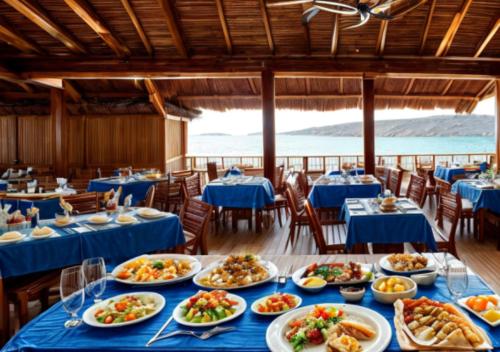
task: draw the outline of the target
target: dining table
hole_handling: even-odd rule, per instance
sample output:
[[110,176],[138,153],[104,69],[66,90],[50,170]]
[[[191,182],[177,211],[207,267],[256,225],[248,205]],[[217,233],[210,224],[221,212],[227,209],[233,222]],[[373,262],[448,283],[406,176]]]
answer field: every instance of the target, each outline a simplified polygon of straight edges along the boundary
[[[353,176],[360,175],[364,175],[365,171],[364,168],[354,168],[348,171],[349,175]],[[327,176],[338,176],[342,174],[344,172],[341,170],[333,170],[329,172],[328,171]]]
[[434,176],[444,180],[450,183],[454,183],[457,179],[464,178],[465,178],[466,172],[465,168],[463,167],[456,166],[452,167],[446,167],[439,165],[437,165],[434,172]]
[[404,198],[398,198],[395,211],[385,212],[381,210],[377,199],[355,198],[346,199],[341,211],[341,216],[346,223],[347,232],[346,239],[346,249],[351,251],[354,245],[371,243],[380,244],[395,244],[407,242],[425,244],[428,249],[434,251],[437,249],[432,227],[422,209],[410,199]]
[[150,187],[161,181],[166,180],[166,178],[151,180],[144,178],[140,178],[132,176],[126,177],[114,177],[102,178],[90,180],[87,190],[89,192],[107,192],[113,189],[116,191],[121,187],[122,191],[119,202],[123,202],[126,196],[132,195],[132,204],[135,205],[144,200]]
[[[221,325],[234,327],[234,330],[214,336],[206,340],[197,339],[191,336],[179,335],[169,338],[158,340],[148,347],[147,343],[172,315],[174,308],[183,300],[197,293],[199,288],[190,280],[175,284],[144,288],[129,286],[109,280],[103,299],[117,295],[137,291],[151,291],[162,295],[166,300],[166,305],[160,313],[153,317],[136,325],[106,329],[89,326],[84,323],[75,328],[69,329],[64,328],[64,323],[69,317],[59,302],[24,326],[4,347],[3,352],[47,352],[51,351],[66,352],[109,352],[116,351],[125,352],[160,351],[199,352],[233,351],[252,352],[270,352],[266,339],[266,331],[276,317],[270,316],[261,316],[251,312],[250,307],[254,301],[277,291],[295,294],[302,298],[302,307],[325,303],[345,304],[344,300],[340,294],[338,286],[328,286],[318,293],[309,293],[296,286],[290,278],[290,274],[295,270],[312,263],[342,262],[346,263],[350,261],[369,264],[376,276],[382,275],[382,270],[378,264],[383,255],[263,255],[262,259],[272,261],[288,279],[284,285],[273,281],[249,288],[233,291],[247,302],[246,311],[239,317]],[[378,312],[389,325],[390,329],[383,333],[389,335],[390,339],[385,351],[402,351],[395,333],[394,322],[394,308],[392,304],[383,304],[375,301],[369,283],[365,283],[366,293],[362,300],[354,304]],[[451,297],[442,271],[432,286],[419,286],[416,297],[425,297],[444,302],[451,302]],[[468,287],[464,295],[482,295],[493,294],[493,291],[481,277],[469,269],[468,274]],[[500,351],[500,332],[472,315],[471,320],[485,331],[490,338],[495,351]],[[186,327],[172,320],[162,334],[184,329],[200,332],[207,329]],[[203,267],[221,259],[222,255],[197,256]],[[444,253],[424,253],[425,256],[434,260],[440,268],[445,264]],[[87,299],[79,313],[79,316],[94,303]],[[448,254],[448,262],[453,258]]]
[[[108,223],[101,225],[89,223],[89,217],[95,214],[75,216],[71,224],[65,227],[56,226],[53,219],[40,221],[39,226],[48,226],[56,232],[48,238],[40,239],[35,239],[30,235],[31,229],[19,230],[25,237],[21,242],[0,245],[0,294],[2,323],[8,319],[7,301],[5,295],[5,280],[46,271],[54,270],[81,263],[85,258],[96,257],[103,257],[107,263],[112,265],[124,260],[146,253],[161,250],[173,249],[184,244],[185,240],[179,216],[166,212],[164,216],[154,219],[146,219],[136,216],[138,222],[128,225],[119,225],[116,221],[117,214],[111,215]],[[126,213],[135,215],[137,208]]]
[[453,184],[452,191],[459,194],[463,198],[467,199],[472,203],[474,212],[478,214],[478,239],[482,241],[484,238],[484,219],[486,211],[490,211],[496,214],[500,214],[500,187],[497,185],[487,180],[460,180]]
[[371,181],[363,184],[358,177],[351,177],[343,178],[339,176],[322,176],[315,181],[309,195],[309,199],[314,208],[341,208],[347,198],[376,198],[382,191],[382,186],[380,182],[373,177]]
[[61,196],[69,195],[77,193],[72,189],[65,189],[67,190],[39,193],[30,193],[16,192],[6,193],[6,198],[1,200],[2,204],[11,204],[11,211],[20,210],[23,215],[26,215],[26,211],[28,208],[35,207],[39,209],[39,219],[49,219],[54,218],[55,214],[61,211],[60,204],[59,206]]

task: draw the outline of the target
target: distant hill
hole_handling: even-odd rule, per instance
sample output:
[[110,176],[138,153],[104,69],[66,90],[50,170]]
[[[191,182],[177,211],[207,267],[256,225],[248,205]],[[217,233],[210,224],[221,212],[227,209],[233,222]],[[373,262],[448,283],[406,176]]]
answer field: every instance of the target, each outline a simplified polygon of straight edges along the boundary
[[[391,120],[377,121],[375,131],[377,136],[382,137],[429,137],[438,136],[442,137],[451,136],[494,136],[495,125],[494,116],[488,115],[437,115],[432,117],[424,118]],[[362,136],[362,124],[357,122],[334,125],[315,127],[282,133],[284,135],[309,135],[324,136],[347,137],[358,137]]]
[[213,132],[215,133],[204,133],[197,135],[200,136],[231,136],[231,134],[223,133],[217,133]]

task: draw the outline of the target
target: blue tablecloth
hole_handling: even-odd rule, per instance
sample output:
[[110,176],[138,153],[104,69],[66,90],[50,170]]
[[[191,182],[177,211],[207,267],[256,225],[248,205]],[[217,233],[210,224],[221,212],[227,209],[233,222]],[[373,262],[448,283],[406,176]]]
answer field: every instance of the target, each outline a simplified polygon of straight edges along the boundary
[[437,165],[435,170],[434,175],[435,176],[447,181],[451,183],[453,183],[455,179],[455,177],[465,175],[465,172],[466,173],[464,168],[446,168],[439,165]]
[[207,203],[216,206],[234,208],[261,209],[268,205],[272,205],[274,202],[274,190],[270,181],[261,177],[254,177],[248,182],[242,180],[246,179],[241,179],[243,183],[235,184],[223,184],[220,180],[216,180],[206,185],[202,196],[202,200]]
[[6,181],[0,180],[0,191],[6,191],[8,187],[8,183]]
[[241,170],[239,168],[233,167],[232,167],[225,172],[224,177],[233,176],[239,176],[243,174]]
[[[265,336],[267,328],[275,317],[261,317],[251,312],[250,305],[257,299],[273,293],[277,284],[271,283],[235,292],[247,301],[247,310],[242,316],[223,325],[237,327],[234,331],[215,336],[205,341],[187,336],[179,336],[159,341],[148,347],[144,347],[147,342],[171,315],[174,308],[179,302],[197,292],[198,288],[189,281],[178,285],[151,288],[147,290],[158,292],[166,298],[167,305],[161,313],[147,321],[128,327],[109,329],[100,329],[91,327],[84,324],[74,329],[65,329],[63,325],[68,316],[59,302],[47,311],[31,321],[15,336],[8,342],[2,351],[7,352],[22,351],[53,352],[78,351],[82,352],[113,351],[127,352],[156,351],[173,351],[186,352],[215,351],[268,352]],[[343,299],[336,288],[329,286],[319,293],[309,294],[300,290],[289,279],[284,291],[300,295],[303,299],[303,306],[331,302],[344,303]],[[394,309],[392,305],[386,305],[375,302],[367,285],[367,292],[360,304],[376,311],[387,319],[392,328],[392,339],[386,351],[400,351],[394,330]],[[433,287],[419,287],[417,297],[424,296],[441,301],[450,301],[450,295],[444,278],[440,276]],[[470,276],[467,295],[492,294],[491,290],[476,276]],[[496,352],[500,350],[500,337],[499,328],[492,328],[473,316],[473,321],[487,332],[491,339]],[[107,298],[119,294],[142,290],[129,287],[108,281],[108,287],[103,297]],[[174,321],[166,328],[165,333],[185,328]],[[93,303],[87,300],[79,315]]]
[[39,208],[40,220],[46,219],[50,219],[54,218],[56,213],[61,212],[62,210],[59,204],[60,202],[59,198],[50,198],[52,199],[38,200],[33,200],[33,206]]
[[[436,251],[436,245],[433,234],[432,228],[424,214],[421,210],[409,211],[406,213],[365,213],[361,214],[357,211],[350,210],[346,202],[343,207],[342,212],[347,228],[346,248],[349,250],[356,244],[369,243],[390,244],[407,242],[420,243],[424,243],[430,251]],[[365,203],[365,209],[368,207]]]
[[117,190],[121,185],[122,189],[122,193],[120,198],[120,202],[123,202],[124,198],[130,194],[133,196],[132,201],[134,205],[141,201],[145,199],[148,189],[153,185],[157,183],[155,181],[145,180],[131,180],[123,183],[118,179],[106,179],[102,180],[97,179],[91,180],[87,189],[88,192],[107,192],[112,189]]
[[[475,186],[476,182],[466,181],[457,181],[452,187],[452,191],[460,194],[461,197],[469,200],[473,203],[473,207],[474,213],[480,209],[487,209],[495,213],[500,214],[500,189],[481,189]],[[477,184],[481,184],[481,181],[477,181]]]
[[[355,174],[356,176],[356,170],[358,175],[363,175],[364,173],[364,168],[356,168],[358,169],[354,169],[350,170],[350,175],[354,176]],[[337,170],[335,171],[331,171],[326,175],[328,176],[332,176],[341,175],[342,173],[342,171],[341,170]]]
[[27,209],[31,208],[33,206],[33,202],[29,200],[15,199],[1,199],[0,202],[3,206],[7,204],[8,204],[12,205],[9,211],[11,214],[13,211],[20,210],[23,215],[26,215],[27,211]]
[[340,184],[335,183],[329,184],[323,184],[315,183],[313,186],[309,196],[309,198],[314,208],[337,208],[342,206],[346,198],[376,198],[381,192],[381,184],[377,181],[370,184],[355,183],[353,184]]
[[[140,223],[132,225],[122,226],[112,223],[105,225],[92,225],[97,231],[78,233],[72,229],[79,226],[74,224],[66,228],[60,228],[52,226],[60,236],[37,240],[28,239],[18,243],[0,246],[0,275],[5,278],[24,275],[36,272],[51,270],[81,263],[83,259],[91,257],[101,256],[111,263],[117,263],[129,258],[145,253],[174,247],[184,244],[185,240],[179,219],[175,214],[167,217],[154,220],[148,220],[140,219]],[[82,216],[75,218],[81,223],[85,223],[88,216]],[[20,232],[29,233],[30,229]]]

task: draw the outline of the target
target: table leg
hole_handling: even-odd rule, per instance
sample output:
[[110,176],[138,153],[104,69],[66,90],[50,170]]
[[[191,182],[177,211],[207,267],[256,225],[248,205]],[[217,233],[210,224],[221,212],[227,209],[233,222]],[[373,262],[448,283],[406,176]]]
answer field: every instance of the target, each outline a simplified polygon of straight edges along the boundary
[[0,346],[4,345],[7,341],[9,336],[9,306],[7,297],[5,289],[5,284],[4,280],[0,277],[0,312],[1,316],[0,323]]
[[256,226],[256,231],[257,233],[261,233],[262,231],[262,210],[256,210],[255,218]]
[[484,241],[485,214],[485,209],[479,209],[478,214],[478,223],[479,221],[478,228],[478,239],[480,242]]

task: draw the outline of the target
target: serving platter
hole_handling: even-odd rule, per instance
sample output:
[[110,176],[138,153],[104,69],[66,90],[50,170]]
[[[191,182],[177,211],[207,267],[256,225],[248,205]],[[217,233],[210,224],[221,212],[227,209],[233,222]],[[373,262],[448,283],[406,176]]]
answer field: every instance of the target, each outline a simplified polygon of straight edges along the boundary
[[[480,319],[491,326],[494,327],[500,326],[500,320],[495,321],[497,322],[492,322],[486,319],[481,313],[474,310],[469,307],[466,303],[470,296],[469,297],[465,297],[458,300],[458,304],[469,312],[473,314]],[[491,295],[494,296],[500,301],[500,296],[498,295]]]
[[12,239],[5,240],[1,240],[0,238],[0,245],[5,245],[17,243],[23,241],[26,237],[26,235],[21,233],[19,233],[20,235],[20,237]]
[[[357,284],[367,282],[371,280],[371,275],[364,275],[366,276],[358,280],[353,280],[342,282],[327,282],[327,285],[336,286],[348,285],[353,284]],[[297,286],[301,287],[300,282],[306,270],[310,265],[307,265],[296,270],[292,275],[292,280]],[[363,272],[369,273],[372,269],[372,264],[367,264],[359,263]],[[328,264],[330,263],[322,263],[319,265]]]
[[393,275],[399,275],[408,276],[414,274],[435,271],[436,269],[436,262],[431,258],[426,256],[424,257],[428,260],[426,268],[421,269],[406,271],[398,271],[393,269],[391,264],[388,259],[392,254],[391,255],[387,255],[383,257],[379,260],[379,266],[387,273]]

